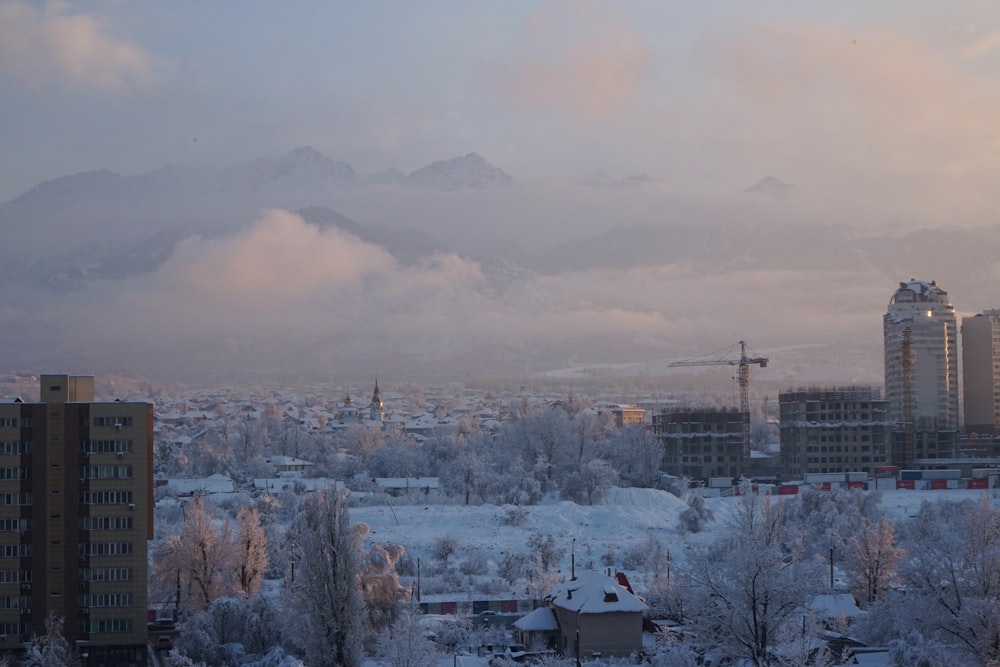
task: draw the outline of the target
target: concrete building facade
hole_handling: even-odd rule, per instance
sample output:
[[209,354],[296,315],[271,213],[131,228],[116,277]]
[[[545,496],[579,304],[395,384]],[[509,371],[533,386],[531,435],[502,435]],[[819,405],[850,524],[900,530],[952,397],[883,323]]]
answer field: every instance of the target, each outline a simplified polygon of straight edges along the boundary
[[706,479],[714,477],[736,477],[741,474],[742,442],[742,413],[736,409],[713,408],[709,409],[680,409],[664,410],[653,417],[654,434],[664,443],[663,471],[672,475],[694,479]]
[[[885,394],[889,402],[889,419],[897,423],[890,464],[908,468],[918,458],[955,456],[959,421],[958,353],[956,315],[948,293],[932,281],[912,280],[901,283],[891,299],[884,317],[884,360]],[[935,434],[930,439],[921,434]]]
[[963,318],[961,327],[962,339],[963,382],[964,404],[964,430],[966,434],[994,436],[1000,434],[1000,310],[992,309],[971,317]]
[[807,389],[783,392],[779,394],[782,479],[802,479],[806,473],[865,471],[874,474],[876,466],[887,465],[890,455],[891,434],[895,425],[887,416],[888,401],[882,398],[879,391],[870,387],[845,387],[824,389]]
[[153,404],[141,402],[95,402],[93,376],[42,375],[39,402],[16,401],[0,404],[0,651],[15,651],[34,634],[45,633],[45,620],[50,613],[64,619],[63,634],[77,647],[86,666],[147,665],[147,543],[153,532],[152,471]]

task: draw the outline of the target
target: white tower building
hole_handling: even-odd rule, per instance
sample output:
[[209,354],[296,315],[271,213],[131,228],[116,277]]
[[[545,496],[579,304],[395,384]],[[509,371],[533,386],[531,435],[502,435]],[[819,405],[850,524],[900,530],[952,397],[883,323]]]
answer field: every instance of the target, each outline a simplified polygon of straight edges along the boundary
[[956,431],[959,427],[958,350],[956,316],[949,295],[933,281],[914,280],[902,282],[890,301],[884,320],[884,360],[885,388],[890,418],[917,431]]

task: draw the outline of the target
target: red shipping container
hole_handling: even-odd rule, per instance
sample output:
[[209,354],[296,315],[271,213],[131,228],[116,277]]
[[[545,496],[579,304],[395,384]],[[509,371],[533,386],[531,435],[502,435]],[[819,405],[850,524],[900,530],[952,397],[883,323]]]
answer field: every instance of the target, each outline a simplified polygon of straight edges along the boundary
[[848,489],[854,489],[867,490],[867,482],[856,481],[858,482],[848,482],[847,485]]
[[500,608],[501,613],[517,613],[517,600],[504,600],[500,602],[501,610]]
[[915,480],[909,479],[911,480],[896,480],[896,489],[915,489]]
[[947,480],[930,480],[930,488],[933,490],[947,489]]
[[440,605],[440,613],[443,614],[453,614],[453,615],[458,613],[458,606],[457,602],[441,602]]
[[795,485],[779,485],[778,488],[778,495],[793,495],[797,494],[799,486]]
[[818,489],[824,491],[830,491],[831,489],[831,482],[823,482],[818,485]]
[[989,489],[989,478],[974,478],[968,480],[967,488],[972,489]]

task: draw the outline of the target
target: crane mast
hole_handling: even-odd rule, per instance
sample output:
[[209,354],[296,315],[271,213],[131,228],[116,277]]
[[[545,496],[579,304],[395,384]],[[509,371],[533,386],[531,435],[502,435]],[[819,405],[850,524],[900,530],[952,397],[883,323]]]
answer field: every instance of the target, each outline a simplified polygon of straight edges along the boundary
[[749,367],[753,363],[763,368],[767,367],[768,359],[763,357],[750,357],[744,340],[739,341],[740,349],[740,357],[736,359],[718,359],[669,362],[668,367],[679,367],[721,365],[737,366],[737,380],[740,394],[741,438],[742,450],[741,454],[740,473],[745,475],[750,469],[750,427],[749,384],[750,380]]

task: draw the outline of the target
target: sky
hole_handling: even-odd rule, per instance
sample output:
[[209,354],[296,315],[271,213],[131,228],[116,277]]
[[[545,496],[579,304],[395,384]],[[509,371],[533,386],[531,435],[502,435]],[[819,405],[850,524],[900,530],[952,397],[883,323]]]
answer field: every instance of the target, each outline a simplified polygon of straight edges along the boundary
[[[43,181],[96,168],[134,176],[168,165],[222,168],[308,145],[364,175],[394,167],[406,173],[438,161],[475,152],[516,179],[514,188],[441,193],[418,188],[337,190],[302,205],[328,205],[363,226],[413,230],[437,238],[444,250],[410,265],[393,258],[390,249],[335,230],[319,231],[271,201],[255,212],[251,201],[223,236],[211,210],[183,199],[114,202],[96,187],[94,210],[36,201],[37,221],[6,205],[0,266],[31,284],[0,285],[0,324],[24,363],[53,367],[78,358],[88,373],[132,359],[164,360],[175,371],[177,350],[200,350],[206,337],[241,351],[247,339],[269,346],[283,365],[292,340],[337,341],[307,365],[345,373],[352,362],[367,374],[404,373],[404,364],[509,366],[524,375],[550,370],[550,364],[627,363],[690,358],[743,339],[772,360],[784,383],[822,378],[870,383],[881,378],[881,316],[899,280],[938,279],[964,316],[1000,305],[1000,261],[965,238],[952,246],[931,233],[896,248],[836,245],[829,234],[802,239],[799,225],[836,225],[852,238],[996,225],[995,186],[1000,176],[1000,4],[983,0],[805,3],[788,0],[693,2],[469,2],[462,0],[291,3],[94,0],[76,2],[0,0],[0,203],[10,201]],[[166,260],[117,281],[90,275],[77,290],[49,290],[50,282],[132,254],[131,241],[147,241],[162,232],[183,236]],[[561,246],[618,255],[618,263],[550,267],[552,271],[504,271]],[[767,175],[795,186],[787,199],[740,194]],[[651,178],[634,188],[591,188],[580,184],[601,168],[617,183],[645,173]],[[689,225],[688,256],[669,252],[681,225]],[[646,261],[642,238],[654,239],[663,262]],[[847,341],[851,350],[815,352],[834,341]],[[545,363],[507,361],[511,349]],[[177,229],[186,216],[205,225]]]
[[93,0],[70,3],[3,0],[0,4],[0,201],[10,200],[43,180],[98,167],[133,175],[168,164],[220,167],[307,144],[366,173],[394,167],[408,172],[440,159],[475,151],[521,181],[566,182],[602,167],[618,177],[643,173],[698,192],[737,192],[769,174],[823,197],[867,198],[941,212],[941,218],[990,215],[993,184],[1000,172],[1000,79],[1000,5],[984,0],[889,0],[877,3],[803,3],[790,0],[691,2],[468,2],[457,0],[293,3]]

